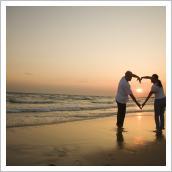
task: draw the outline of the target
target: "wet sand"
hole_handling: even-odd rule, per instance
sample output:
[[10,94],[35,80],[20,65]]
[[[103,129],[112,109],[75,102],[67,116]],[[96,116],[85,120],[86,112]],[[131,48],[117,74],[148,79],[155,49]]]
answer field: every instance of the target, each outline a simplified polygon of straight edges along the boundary
[[12,166],[46,166],[50,165],[63,166],[106,166],[166,166],[166,149],[165,130],[162,135],[157,135],[153,131],[155,128],[153,113],[149,112],[138,113],[126,115],[124,126],[125,128],[123,132],[118,132],[115,125],[116,121],[116,116],[97,119],[63,123],[59,124],[37,126],[27,127],[7,128],[7,165]]

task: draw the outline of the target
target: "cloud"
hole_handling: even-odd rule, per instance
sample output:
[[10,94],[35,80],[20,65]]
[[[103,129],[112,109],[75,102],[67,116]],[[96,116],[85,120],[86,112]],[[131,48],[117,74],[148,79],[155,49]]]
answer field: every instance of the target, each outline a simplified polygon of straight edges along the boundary
[[27,72],[23,73],[26,75],[30,75],[29,76],[34,74]]
[[88,83],[88,80],[77,80],[78,83],[84,83],[82,84],[87,83]]

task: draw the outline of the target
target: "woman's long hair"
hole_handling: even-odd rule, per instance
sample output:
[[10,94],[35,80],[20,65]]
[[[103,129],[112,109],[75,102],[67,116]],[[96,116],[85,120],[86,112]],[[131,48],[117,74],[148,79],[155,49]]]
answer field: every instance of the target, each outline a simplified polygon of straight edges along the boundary
[[157,81],[157,86],[162,87],[162,84],[160,80]]

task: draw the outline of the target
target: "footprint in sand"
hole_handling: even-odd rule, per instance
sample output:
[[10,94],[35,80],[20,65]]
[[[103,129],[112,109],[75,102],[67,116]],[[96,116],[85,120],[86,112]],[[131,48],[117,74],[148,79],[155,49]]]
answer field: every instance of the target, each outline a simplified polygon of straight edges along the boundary
[[62,149],[56,149],[56,154],[57,152],[58,156],[63,157],[67,155],[67,153],[66,149],[60,148]]

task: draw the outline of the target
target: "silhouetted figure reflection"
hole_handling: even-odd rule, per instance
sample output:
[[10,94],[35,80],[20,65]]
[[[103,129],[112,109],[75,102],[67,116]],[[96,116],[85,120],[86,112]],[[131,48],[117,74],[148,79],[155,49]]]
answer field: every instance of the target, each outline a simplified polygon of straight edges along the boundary
[[117,131],[116,135],[117,143],[118,147],[121,149],[125,148],[124,147],[124,138],[122,132],[124,131],[122,129],[118,128]]
[[165,141],[165,137],[163,133],[162,135],[162,132],[156,132],[155,137],[156,135],[156,141],[159,142],[164,142]]

